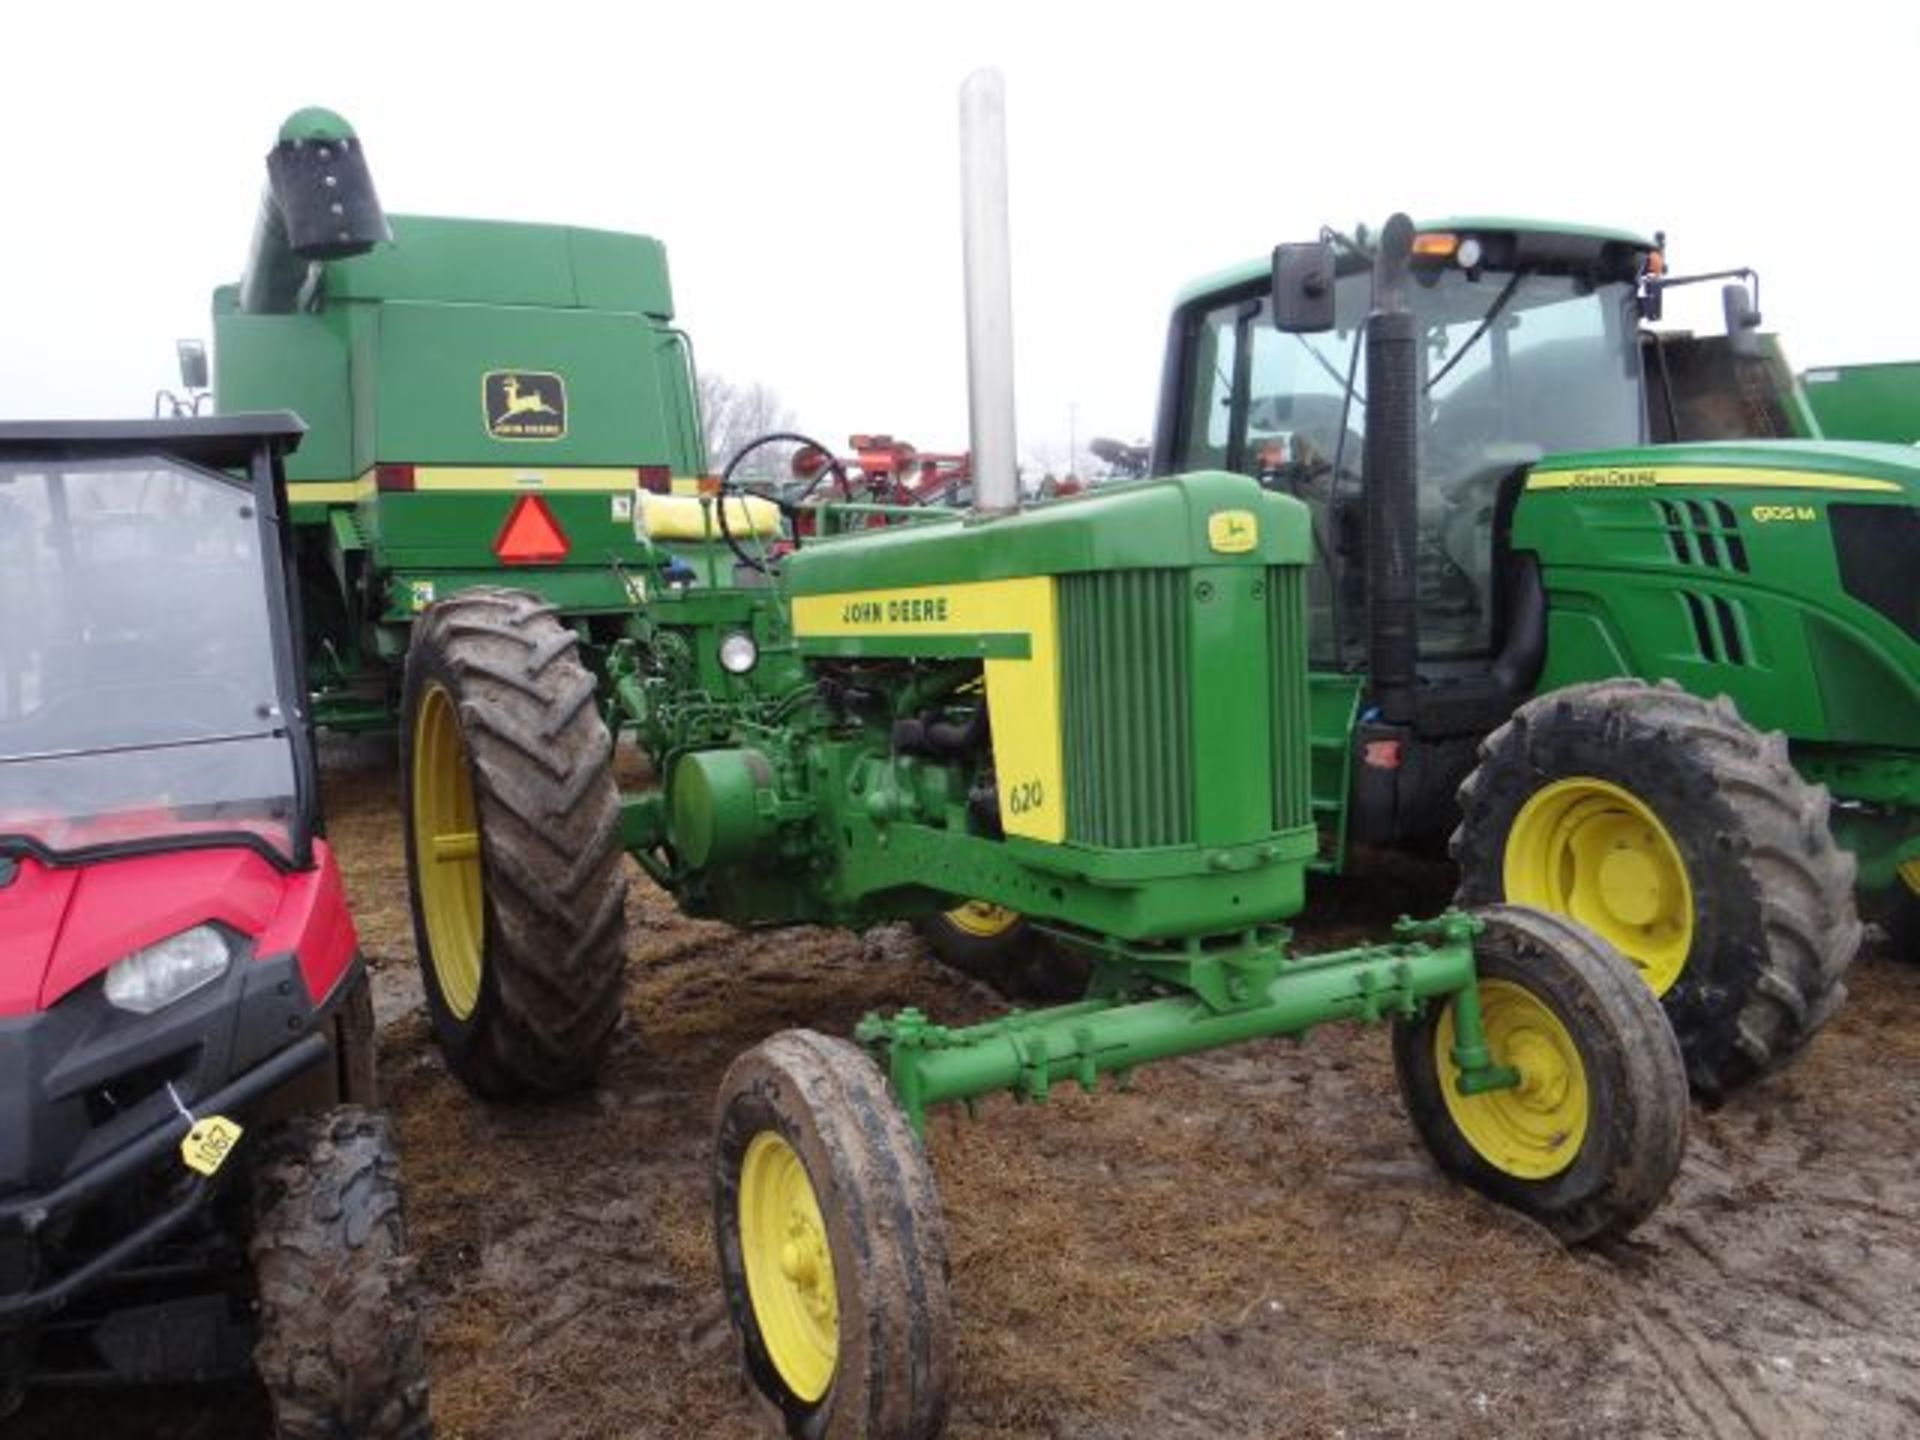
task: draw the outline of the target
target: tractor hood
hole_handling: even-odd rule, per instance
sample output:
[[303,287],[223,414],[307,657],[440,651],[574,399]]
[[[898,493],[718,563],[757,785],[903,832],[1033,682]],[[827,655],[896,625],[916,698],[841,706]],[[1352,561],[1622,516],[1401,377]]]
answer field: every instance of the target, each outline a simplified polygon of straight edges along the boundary
[[1755,441],[1682,444],[1553,456],[1528,472],[1511,531],[1513,548],[1537,556],[1549,596],[1581,597],[1555,605],[1541,690],[1606,673],[1667,676],[1699,695],[1727,695],[1750,723],[1800,743],[1912,751],[1920,732],[1920,471],[1920,452],[1888,444],[1811,441]]

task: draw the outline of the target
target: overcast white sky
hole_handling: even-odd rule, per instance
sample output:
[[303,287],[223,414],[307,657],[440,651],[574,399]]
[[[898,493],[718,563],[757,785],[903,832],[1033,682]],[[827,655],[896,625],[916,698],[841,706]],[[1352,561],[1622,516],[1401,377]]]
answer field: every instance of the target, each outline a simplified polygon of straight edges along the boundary
[[566,222],[654,233],[668,244],[679,311],[706,369],[770,384],[822,439],[882,428],[934,449],[965,446],[966,415],[958,218],[957,90],[971,68],[998,64],[1008,84],[1018,381],[1022,451],[1064,458],[1071,411],[1080,437],[1148,433],[1169,296],[1184,281],[1318,229],[1390,213],[1512,212],[1667,231],[1676,269],[1757,266],[1768,328],[1781,330],[1796,364],[1920,357],[1913,148],[1920,75],[1920,5],[1844,0],[1808,5],[1478,3],[1218,5],[915,4],[491,5],[47,4],[9,5],[0,133],[6,135],[0,415],[142,414],[172,376],[174,337],[208,334],[207,292],[238,274],[273,132],[292,108],[324,103],[356,123],[389,210]]

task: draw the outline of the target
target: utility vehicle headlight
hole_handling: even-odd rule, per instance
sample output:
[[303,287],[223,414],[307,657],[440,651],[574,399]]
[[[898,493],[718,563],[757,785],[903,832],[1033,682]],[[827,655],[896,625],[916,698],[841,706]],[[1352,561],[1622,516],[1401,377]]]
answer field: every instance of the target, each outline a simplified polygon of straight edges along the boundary
[[731,674],[740,675],[749,672],[757,662],[757,645],[751,636],[743,632],[732,632],[724,637],[719,647],[719,658],[723,668]]
[[107,970],[104,987],[107,1000],[119,1008],[141,1014],[150,1014],[219,979],[227,970],[233,953],[225,936],[213,926],[199,925],[127,955]]

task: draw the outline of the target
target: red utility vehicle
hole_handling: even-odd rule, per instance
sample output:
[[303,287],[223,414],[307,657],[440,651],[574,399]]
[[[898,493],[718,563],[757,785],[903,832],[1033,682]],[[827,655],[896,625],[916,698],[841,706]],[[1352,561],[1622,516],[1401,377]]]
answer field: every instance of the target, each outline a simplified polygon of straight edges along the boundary
[[210,1380],[258,1369],[282,1437],[426,1435],[427,1401],[419,1316],[387,1123],[374,1110],[371,997],[337,867],[316,829],[316,758],[307,716],[281,462],[302,434],[298,419],[281,414],[162,421],[0,424],[0,1416],[37,1384]]

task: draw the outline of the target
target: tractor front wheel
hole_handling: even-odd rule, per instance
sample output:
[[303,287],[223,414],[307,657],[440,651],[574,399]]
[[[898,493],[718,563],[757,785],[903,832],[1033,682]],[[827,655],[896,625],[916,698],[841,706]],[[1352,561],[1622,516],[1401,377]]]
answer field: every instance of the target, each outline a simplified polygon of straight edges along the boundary
[[249,1246],[254,1269],[259,1331],[255,1363],[272,1405],[277,1440],[335,1440],[346,1435],[374,1440],[423,1440],[431,1433],[421,1307],[401,1207],[398,1166],[386,1118],[356,1106],[346,1106],[289,1124],[264,1141],[250,1174],[254,1215]]
[[1035,927],[1020,913],[985,901],[970,900],[915,922],[915,928],[939,961],[1013,1000],[1059,1001],[1077,998],[1085,992],[1089,969],[1084,959]]
[[1687,1083],[1680,1050],[1656,1000],[1624,960],[1588,931],[1560,917],[1518,906],[1493,906],[1477,913],[1486,927],[1475,948],[1482,1027],[1491,1062],[1518,1071],[1518,1084],[1469,1096],[1457,1091],[1455,1000],[1431,1002],[1418,1020],[1395,1022],[1392,1050],[1403,1099],[1419,1136],[1444,1173],[1544,1224],[1569,1245],[1626,1232],[1657,1208],[1678,1171],[1685,1146]]
[[1901,866],[1893,888],[1877,900],[1876,917],[1886,933],[1891,955],[1912,962],[1920,962],[1920,860],[1913,860]]
[[1741,719],[1729,700],[1708,701],[1671,685],[1618,680],[1566,687],[1531,700],[1482,744],[1479,766],[1460,789],[1462,820],[1451,845],[1460,869],[1460,901],[1469,907],[1503,901],[1565,915],[1593,931],[1631,962],[1667,1010],[1696,1091],[1715,1097],[1777,1068],[1802,1049],[1845,998],[1843,978],[1860,942],[1852,858],[1831,837],[1828,793],[1797,775],[1781,735],[1763,735]]
[[944,1425],[952,1365],[952,1323],[945,1227],[925,1151],[891,1097],[881,1071],[855,1046],[808,1031],[786,1031],[737,1058],[725,1077],[718,1100],[713,1205],[722,1280],[747,1379],[790,1436],[927,1440]]
[[403,702],[402,760],[404,826],[415,937],[433,1029],[453,1071],[473,1090],[497,1098],[560,1093],[593,1083],[620,1017],[625,944],[625,879],[610,735],[593,702],[595,679],[577,657],[578,638],[549,605],[524,592],[480,587],[443,600],[418,621],[407,658]]

